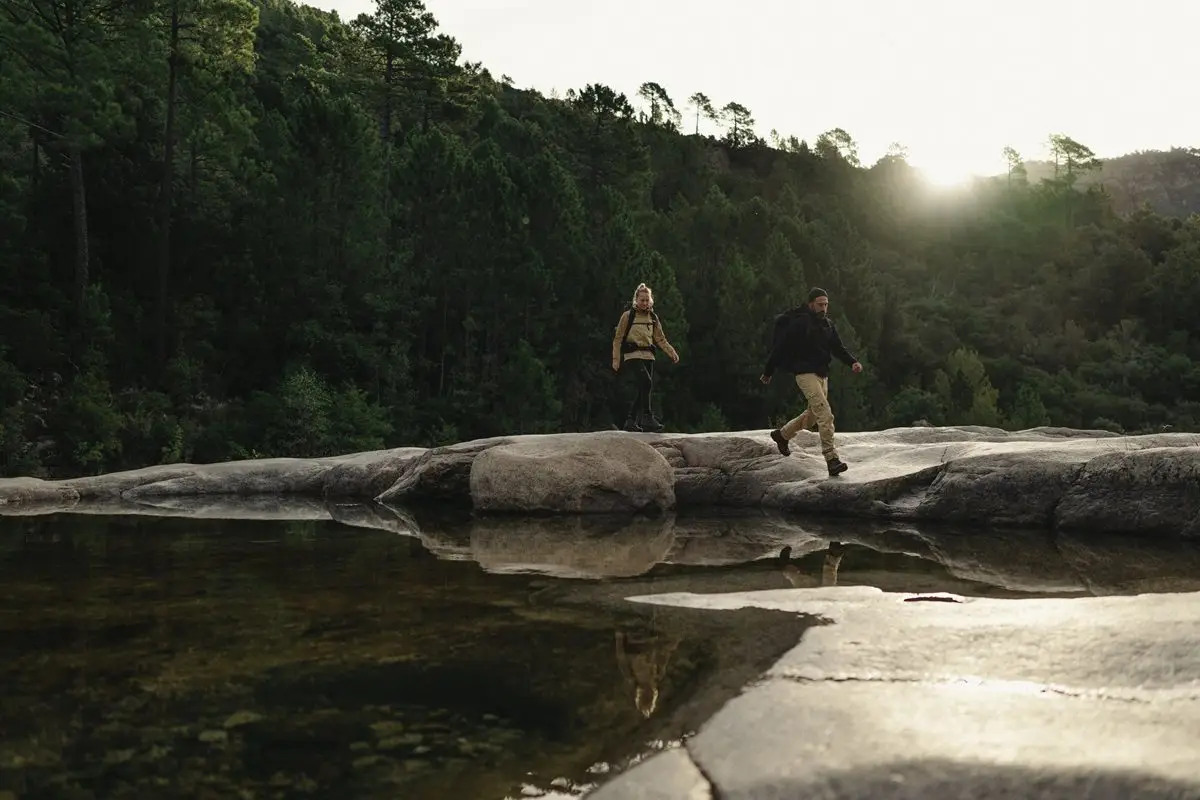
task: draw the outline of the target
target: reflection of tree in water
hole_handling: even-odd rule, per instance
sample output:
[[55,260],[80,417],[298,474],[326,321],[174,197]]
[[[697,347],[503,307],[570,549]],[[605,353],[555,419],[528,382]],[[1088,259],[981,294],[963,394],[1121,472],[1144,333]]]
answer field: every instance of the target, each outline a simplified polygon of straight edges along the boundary
[[836,586],[838,578],[838,571],[844,552],[844,545],[839,542],[833,542],[825,552],[823,557],[821,576],[818,584],[812,577],[804,572],[790,560],[791,554],[791,546],[786,546],[780,551],[779,562],[783,573],[785,577],[793,587]]
[[626,627],[615,632],[615,643],[617,663],[623,677],[634,686],[634,704],[643,717],[649,718],[657,708],[660,685],[665,676],[671,658],[681,641],[679,636],[658,630],[652,618],[649,627]]

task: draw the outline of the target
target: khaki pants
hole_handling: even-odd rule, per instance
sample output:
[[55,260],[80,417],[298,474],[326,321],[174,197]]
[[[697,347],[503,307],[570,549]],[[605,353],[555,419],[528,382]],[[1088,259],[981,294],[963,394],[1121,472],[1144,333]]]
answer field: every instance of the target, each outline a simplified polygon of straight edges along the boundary
[[[836,586],[838,579],[838,571],[842,555],[836,556],[826,553],[823,560],[820,586]],[[815,582],[807,575],[794,565],[789,563],[783,567],[783,573],[788,582],[795,588],[806,588],[814,586]]]
[[786,423],[780,430],[781,434],[785,439],[790,440],[801,430],[807,429],[815,422],[818,428],[822,452],[827,461],[839,458],[834,445],[834,416],[827,395],[827,378],[822,378],[812,373],[795,375],[796,384],[808,403],[808,407],[803,413]]

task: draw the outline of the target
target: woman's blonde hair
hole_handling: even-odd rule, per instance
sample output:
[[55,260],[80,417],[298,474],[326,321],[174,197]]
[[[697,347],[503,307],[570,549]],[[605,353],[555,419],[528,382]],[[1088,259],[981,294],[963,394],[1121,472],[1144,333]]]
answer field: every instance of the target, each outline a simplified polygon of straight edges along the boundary
[[648,295],[649,301],[649,306],[652,308],[654,304],[654,299],[652,290],[644,283],[640,283],[635,290],[632,298],[631,303],[636,304],[638,294],[644,290]]

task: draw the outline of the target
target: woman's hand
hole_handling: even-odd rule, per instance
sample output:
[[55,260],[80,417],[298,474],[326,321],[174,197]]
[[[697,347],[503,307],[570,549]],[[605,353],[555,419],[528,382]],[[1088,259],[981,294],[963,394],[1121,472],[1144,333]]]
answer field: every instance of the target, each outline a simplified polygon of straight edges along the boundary
[[620,367],[620,360],[615,357],[612,361],[612,368],[614,372],[618,372]]

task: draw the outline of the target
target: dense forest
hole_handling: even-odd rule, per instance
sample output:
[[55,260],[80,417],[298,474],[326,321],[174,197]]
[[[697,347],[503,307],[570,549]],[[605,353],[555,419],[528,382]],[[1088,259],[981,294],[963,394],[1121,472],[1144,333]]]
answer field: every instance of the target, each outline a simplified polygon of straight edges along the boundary
[[841,431],[929,422],[1021,428],[1047,424],[1131,431],[1200,428],[1200,217],[1165,216],[1146,207],[1122,216],[1102,182],[1087,180],[1101,165],[1084,143],[1053,135],[1054,164],[1036,181],[1015,151],[1008,174],[952,191],[926,186],[897,147],[874,165],[861,164],[851,133],[835,128],[811,141],[756,134],[752,111],[731,98],[708,98],[699,86],[685,99],[648,80],[633,97],[596,82],[553,97],[520,89],[469,60],[418,0],[380,0],[376,12],[353,21],[283,0],[3,0],[0,20],[0,454],[3,474],[66,476],[166,462],[335,453],[403,445],[431,445],[497,434],[603,429],[620,422],[630,388],[608,366],[612,330],[639,280],[654,287],[657,313],[683,361],[659,366],[654,408],[673,431],[765,428],[801,407],[791,382],[758,383],[773,315],[802,299],[812,284],[828,289],[843,338],[867,368],[861,376],[835,364],[829,388]]

